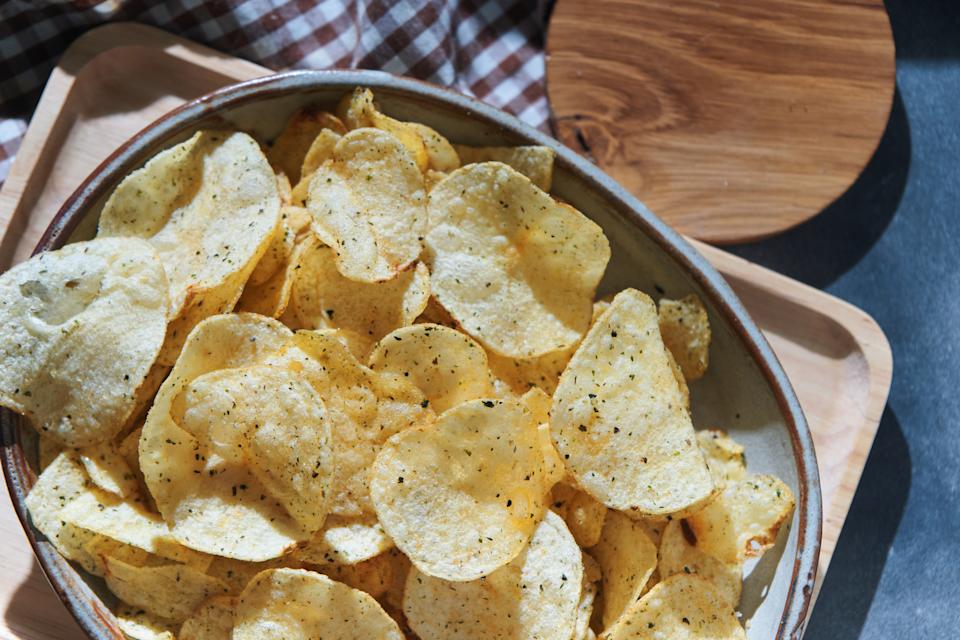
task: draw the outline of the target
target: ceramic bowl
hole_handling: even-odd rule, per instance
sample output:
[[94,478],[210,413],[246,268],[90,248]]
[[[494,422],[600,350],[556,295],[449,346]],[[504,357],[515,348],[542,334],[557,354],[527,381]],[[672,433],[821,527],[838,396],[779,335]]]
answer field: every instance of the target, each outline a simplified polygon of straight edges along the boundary
[[[112,154],[66,201],[35,250],[39,252],[93,236],[104,201],[119,181],[157,152],[189,137],[197,128],[238,127],[266,141],[277,135],[291,112],[308,103],[332,107],[341,96],[358,85],[372,88],[385,113],[400,119],[418,121],[430,125],[455,142],[474,145],[541,144],[555,148],[557,155],[552,193],[578,208],[602,226],[612,246],[612,257],[599,293],[604,294],[632,286],[652,294],[679,297],[695,291],[707,305],[714,336],[708,375],[691,386],[693,420],[698,427],[722,427],[745,445],[750,471],[779,475],[797,495],[797,507],[791,523],[782,531],[776,547],[747,569],[741,606],[751,639],[798,638],[802,632],[814,585],[821,535],[821,502],[818,471],[811,436],[794,391],[764,337],[725,281],[693,247],[595,166],[551,138],[496,109],[444,89],[376,71],[353,72],[292,72],[236,84],[181,106],[147,127]],[[87,634],[97,640],[123,637],[106,605],[113,601],[100,580],[78,571],[57,555],[50,544],[30,525],[23,501],[35,478],[36,446],[31,430],[23,428],[16,416],[5,410],[0,415],[3,442],[2,461],[12,499],[28,537],[51,584]]]

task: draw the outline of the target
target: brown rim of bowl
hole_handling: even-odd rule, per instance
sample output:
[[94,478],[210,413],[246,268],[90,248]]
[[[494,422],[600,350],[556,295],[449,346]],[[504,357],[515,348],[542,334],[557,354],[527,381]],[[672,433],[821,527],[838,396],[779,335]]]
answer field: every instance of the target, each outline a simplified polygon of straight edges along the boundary
[[[788,427],[799,480],[797,548],[791,582],[776,639],[798,638],[802,635],[816,575],[822,530],[819,476],[811,434],[794,391],[773,351],[728,284],[700,253],[603,172],[549,136],[520,122],[513,116],[448,89],[378,71],[293,71],[233,84],[182,105],[145,127],[106,158],[62,205],[33,253],[61,247],[80,221],[85,211],[139,164],[137,159],[145,150],[157,148],[168,139],[193,127],[198,121],[223,109],[285,94],[304,93],[321,88],[341,88],[346,92],[359,85],[403,93],[407,98],[422,101],[426,109],[436,100],[492,125],[519,141],[548,146],[556,150],[558,165],[591,184],[611,208],[658,244],[664,251],[686,269],[739,336],[772,389]],[[97,640],[123,638],[97,598],[83,597],[70,587],[81,581],[71,577],[68,565],[47,543],[40,543],[28,520],[24,500],[34,477],[28,469],[18,431],[19,417],[4,409],[0,415],[0,433],[3,449],[0,458],[18,517],[51,585],[85,632]]]

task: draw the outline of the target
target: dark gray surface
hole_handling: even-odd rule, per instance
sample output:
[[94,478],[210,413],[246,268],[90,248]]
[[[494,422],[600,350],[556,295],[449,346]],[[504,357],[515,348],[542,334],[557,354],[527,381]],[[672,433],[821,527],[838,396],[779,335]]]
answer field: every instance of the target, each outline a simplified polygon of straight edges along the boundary
[[842,638],[960,638],[960,371],[960,240],[956,231],[960,218],[960,0],[887,0],[897,49],[897,92],[890,122],[877,152],[862,177],[840,200],[809,222],[773,240],[733,248],[735,253],[840,296],[870,313],[884,329],[894,350],[894,376],[889,402],[807,632],[807,640]]

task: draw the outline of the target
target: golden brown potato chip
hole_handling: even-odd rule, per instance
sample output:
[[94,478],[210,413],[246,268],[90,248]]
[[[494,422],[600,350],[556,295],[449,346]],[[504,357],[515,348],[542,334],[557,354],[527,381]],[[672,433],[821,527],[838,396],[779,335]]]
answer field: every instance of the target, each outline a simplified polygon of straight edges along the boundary
[[312,329],[343,329],[352,333],[364,344],[366,354],[376,342],[395,329],[410,325],[426,306],[430,293],[429,272],[422,263],[417,263],[415,267],[402,272],[390,281],[373,283],[360,282],[346,278],[337,271],[335,253],[317,242],[304,249],[292,289],[292,307],[301,328]]
[[291,553],[281,557],[261,562],[250,562],[215,556],[207,569],[206,573],[227,585],[231,595],[239,595],[254,577],[266,569],[289,568],[302,568],[302,564]]
[[657,564],[657,549],[645,534],[643,527],[621,512],[609,511],[598,542],[589,551],[601,567],[603,579],[603,608],[602,621],[604,629],[609,629],[632,603],[638,599]]
[[416,319],[415,324],[439,324],[450,328],[457,329],[458,327],[457,323],[435,298],[431,296],[428,301],[427,305],[421,315]]
[[612,509],[636,511],[638,515],[664,515],[698,508],[713,495],[713,482],[695,439],[692,423],[669,365],[668,356],[658,334],[656,308],[648,296],[630,288],[618,294],[607,311],[591,329],[570,362],[553,397],[551,432],[558,451],[580,487]]
[[90,480],[75,451],[67,450],[58,455],[43,471],[30,491],[25,501],[33,524],[54,546],[67,559],[79,560],[79,549],[95,535],[91,532],[64,531],[65,524],[60,517],[62,510],[71,502],[88,491]]
[[673,640],[745,640],[746,636],[731,606],[711,584],[699,576],[680,574],[666,579],[658,584],[630,607],[615,627],[606,631],[603,636],[605,640],[630,640],[652,638],[669,638]]
[[434,187],[445,179],[449,175],[446,173],[429,169],[424,175],[425,188],[428,193],[432,191]]
[[93,483],[99,488],[122,498],[131,497],[138,493],[139,487],[136,476],[124,458],[119,452],[116,445],[110,442],[106,442],[86,447],[78,450],[80,459]]
[[729,484],[719,496],[702,509],[686,518],[699,549],[727,563],[742,561],[746,557],[759,556],[774,544],[781,526],[792,515],[795,504],[793,492],[787,485],[774,476],[753,474],[738,482]]
[[454,147],[446,138],[430,127],[420,123],[411,122],[406,124],[418,134],[424,144],[428,160],[429,170],[440,172],[450,172],[458,169],[461,165],[460,159]]
[[600,538],[607,512],[607,507],[586,493],[569,484],[561,482],[553,486],[550,499],[550,508],[563,518],[580,547],[592,547]]
[[297,207],[281,207],[280,214],[281,218],[280,223],[275,231],[265,252],[256,265],[246,282],[245,287],[261,285],[268,281],[277,273],[285,267],[293,250],[296,233],[287,223],[288,210],[297,210]]
[[336,516],[330,516],[321,530],[304,546],[296,550],[293,555],[298,561],[318,565],[337,564],[350,565],[360,563],[382,554],[393,547],[393,542],[375,517],[369,516],[358,518],[344,518]]
[[43,252],[0,275],[0,341],[3,345],[4,366],[0,367],[0,404],[27,417],[35,430],[66,446],[81,447],[108,440],[120,432],[136,409],[136,391],[142,386],[158,354],[166,330],[167,282],[159,256],[148,243],[137,239],[102,239],[71,244],[57,251]]
[[697,431],[696,437],[716,485],[721,488],[744,479],[746,475],[746,465],[743,446],[738,444],[722,430],[714,429],[710,430]]
[[403,640],[403,636],[397,625],[370,595],[310,571],[287,569],[266,570],[255,577],[241,595],[235,614],[232,640],[275,640],[319,638],[326,640],[352,640],[356,638],[376,638],[380,640]]
[[375,103],[373,94],[370,90],[357,87],[352,94],[345,95],[338,106],[337,113],[350,129],[369,127],[377,128],[392,135],[402,143],[417,166],[419,170],[424,171],[429,167],[430,155],[417,127],[412,123],[401,122],[381,113]]
[[664,343],[673,355],[686,380],[691,381],[701,378],[708,368],[711,333],[707,311],[698,297],[693,293],[680,300],[659,299],[659,327]]
[[115,612],[118,625],[125,635],[134,640],[178,640],[174,632],[176,627],[173,623],[154,616],[139,608],[121,603]]
[[599,583],[602,578],[601,569],[594,559],[589,554],[582,553],[584,568],[580,601],[572,640],[592,640],[596,637],[590,626],[599,589]]
[[697,545],[693,534],[684,520],[673,520],[665,527],[659,549],[659,572],[664,578],[678,574],[697,574],[711,582],[731,606],[736,607],[739,603],[742,586],[743,572],[742,561],[726,563],[702,551]]
[[374,348],[369,359],[370,367],[376,371],[385,371],[408,378],[421,390],[433,409],[438,414],[466,401],[490,396],[492,392],[487,364],[487,357],[482,347],[468,336],[451,328],[434,324],[418,324],[395,330],[381,339]]
[[200,605],[183,623],[176,640],[230,640],[233,628],[234,612],[237,605],[237,599],[229,596],[214,596]]
[[246,134],[237,132],[200,131],[188,140],[158,154],[122,181],[107,201],[100,218],[98,236],[144,237],[157,249],[169,280],[169,326],[165,343],[159,359],[162,364],[172,365],[187,335],[205,317],[232,310],[249,275],[267,248],[279,223],[280,198],[274,173],[255,140]]
[[298,204],[303,204],[308,197],[310,180],[318,168],[333,157],[335,146],[341,138],[342,134],[328,129],[324,129],[318,133],[306,154],[304,158],[299,180],[291,194],[292,201]]
[[534,388],[540,388],[550,395],[554,392],[561,376],[577,346],[572,346],[565,349],[554,351],[537,357],[526,359],[519,359],[500,356],[495,353],[489,353],[490,369],[494,376],[508,385],[513,393],[522,394]]
[[276,174],[278,193],[279,194],[282,207],[290,206],[292,203],[292,186],[289,177],[282,172]]
[[423,178],[401,143],[387,132],[365,128],[355,130],[343,137],[335,146],[333,158],[319,167],[310,180],[309,193],[306,205],[313,217],[313,230],[323,242],[335,251],[337,268],[345,277],[362,282],[376,282],[390,280],[409,267],[420,255],[427,219]]
[[543,146],[485,147],[471,147],[463,145],[453,145],[463,165],[493,161],[500,162],[510,166],[530,179],[533,183],[546,192],[550,191],[552,184],[552,178],[555,153],[551,148]]
[[270,147],[268,157],[274,168],[288,176],[292,184],[296,184],[301,178],[301,167],[312,144],[322,131],[327,130],[341,134],[346,133],[346,128],[339,118],[327,112],[308,107],[295,112],[288,120],[284,129]]
[[454,172],[430,193],[426,259],[431,269],[433,294],[464,330],[498,355],[526,359],[571,347],[579,341],[590,324],[593,295],[611,254],[609,244],[598,225],[572,208],[560,205],[518,172],[503,164],[494,162],[468,166]]
[[513,559],[523,549],[544,513],[545,491],[542,479],[544,463],[535,423],[529,411],[518,401],[471,400],[443,413],[434,425],[407,429],[390,438],[377,456],[371,471],[371,495],[379,520],[399,547],[423,573],[447,580],[466,581],[484,577]]
[[38,436],[37,450],[38,448],[38,474],[44,470],[60,453],[64,451],[64,447],[52,438],[41,433]]
[[379,600],[387,591],[394,580],[392,573],[394,566],[387,554],[382,554],[359,563],[350,565],[340,564],[330,564],[319,567],[317,571],[339,582],[366,593]]
[[186,565],[176,563],[142,566],[131,564],[109,555],[106,559],[105,580],[108,588],[119,598],[130,605],[141,608],[150,614],[178,623],[186,619],[203,601],[212,596],[227,593],[227,586],[222,582]]
[[408,577],[404,597],[404,612],[411,627],[421,640],[445,640],[452,637],[464,640],[569,639],[577,621],[583,578],[583,564],[581,552],[560,518],[548,512],[535,531],[528,546],[511,562],[485,577],[468,582],[449,582],[423,573],[414,568]]

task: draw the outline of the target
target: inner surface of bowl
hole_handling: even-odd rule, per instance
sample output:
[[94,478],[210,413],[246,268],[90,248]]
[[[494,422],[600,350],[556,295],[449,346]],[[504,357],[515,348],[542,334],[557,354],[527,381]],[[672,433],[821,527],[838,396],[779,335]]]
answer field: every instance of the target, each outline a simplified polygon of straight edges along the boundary
[[[611,243],[612,257],[597,296],[634,286],[653,296],[678,298],[695,291],[708,307],[713,334],[708,374],[691,385],[692,416],[696,428],[723,428],[745,446],[749,472],[775,474],[792,488],[798,500],[793,520],[781,533],[777,546],[747,569],[740,609],[750,622],[747,634],[750,639],[799,637],[812,591],[820,540],[820,503],[819,482],[810,434],[790,385],[766,342],[723,279],[692,248],[605,175],[570,150],[503,113],[443,89],[377,72],[295,72],[243,83],[188,104],[150,126],[110,157],[64,206],[37,249],[45,250],[94,236],[100,210],[118,181],[159,151],[185,139],[198,129],[230,127],[245,130],[266,143],[278,134],[290,113],[307,104],[332,108],[344,93],[358,86],[371,87],[383,111],[396,118],[421,122],[434,128],[454,142],[473,145],[545,144],[556,148],[557,158],[552,193],[600,223]],[[107,624],[66,597],[67,604],[93,637],[114,637]],[[5,455],[8,481],[16,499],[29,483],[29,472]],[[71,580],[43,563],[59,593],[79,588],[65,584]],[[98,578],[88,579],[100,591]]]

